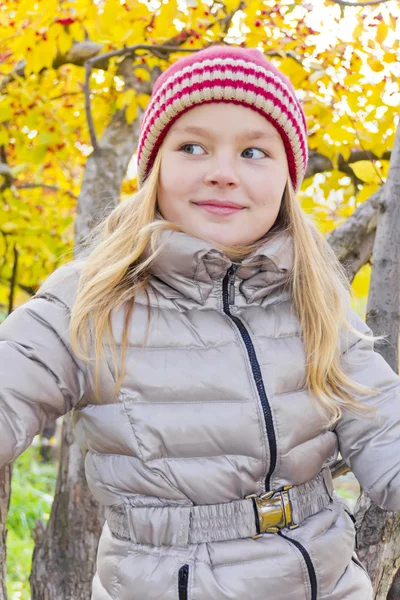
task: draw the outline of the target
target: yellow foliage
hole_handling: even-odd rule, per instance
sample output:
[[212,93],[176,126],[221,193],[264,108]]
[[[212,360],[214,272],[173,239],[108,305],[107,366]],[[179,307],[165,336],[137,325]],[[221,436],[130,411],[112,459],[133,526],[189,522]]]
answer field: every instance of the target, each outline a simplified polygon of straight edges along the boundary
[[384,71],[385,67],[384,63],[380,60],[376,58],[368,58],[367,62],[368,62],[369,67],[375,72],[379,72]]
[[149,102],[150,96],[146,94],[140,94],[139,96],[138,94],[137,100],[140,107],[144,110]]
[[371,197],[371,195],[377,191],[379,189],[380,185],[376,184],[371,184],[365,183],[362,187],[361,189],[356,196],[357,204],[360,204]]
[[343,119],[338,121],[327,126],[324,131],[331,137],[333,141],[344,143],[342,142],[354,143],[355,133],[345,129],[345,125],[348,125],[348,122],[345,123]]
[[150,73],[145,69],[140,67],[135,69],[135,75],[141,79],[141,80],[148,81],[150,80]]
[[8,96],[2,95],[4,96],[0,96],[0,122],[4,122],[8,121],[12,118],[13,114],[13,111],[11,107],[12,102],[12,98]]
[[129,124],[136,118],[138,111],[138,104],[137,99],[135,96],[130,103],[126,110],[126,119]]
[[135,91],[134,89],[130,89],[120,94],[119,95],[116,102],[116,109],[120,109],[131,103],[131,102],[135,96]]
[[294,60],[288,57],[284,59],[280,62],[279,69],[289,77],[295,88],[300,87],[303,83],[310,75],[308,71],[304,67]]
[[357,298],[364,298],[368,296],[368,292],[370,283],[371,271],[371,267],[368,263],[362,267],[358,272],[354,278],[352,283],[352,287],[353,291]]
[[180,12],[177,4],[177,0],[164,0],[157,14],[153,28],[151,32],[151,37],[161,42],[167,40],[171,37],[175,36],[177,32],[176,28],[173,22],[175,19],[180,18]]
[[351,168],[359,179],[368,184],[381,184],[381,179],[377,172],[377,169],[371,161],[363,160],[351,164]]
[[3,145],[7,145],[9,140],[9,136],[8,132],[6,128],[0,126],[0,146]]
[[[0,145],[4,145],[7,160],[18,182],[55,185],[60,191],[42,187],[20,190],[14,186],[3,191],[0,227],[8,233],[9,248],[16,242],[21,249],[19,281],[36,286],[72,247],[73,220],[85,163],[91,150],[83,93],[84,71],[82,66],[69,64],[53,67],[57,54],[65,56],[75,41],[84,41],[86,32],[90,41],[99,44],[104,52],[139,43],[159,44],[177,36],[181,28],[191,34],[182,47],[193,49],[212,43],[223,43],[227,34],[226,16],[239,7],[239,0],[229,0],[216,4],[199,2],[185,10],[177,0],[162,1],[158,8],[142,0],[36,0],[7,0],[7,9],[14,20],[7,19],[0,8],[0,54],[2,77],[13,71],[19,61],[26,60],[25,76],[18,76],[5,86],[0,97]],[[314,9],[297,0],[291,4],[268,0],[246,0],[236,23],[246,45],[263,49],[290,79],[299,91],[310,131],[309,148],[331,159],[334,168],[317,187],[319,200],[304,193],[301,197],[303,209],[314,219],[321,231],[328,233],[352,213],[353,205],[369,197],[387,176],[389,162],[381,160],[378,176],[367,160],[351,165],[364,184],[355,197],[353,186],[336,170],[340,154],[347,160],[352,149],[362,147],[380,157],[393,147],[398,108],[394,97],[387,93],[393,86],[393,70],[399,44],[395,34],[400,7],[395,9],[377,25],[366,26],[365,14],[378,10],[366,7],[355,13],[352,41],[332,37],[332,32],[340,29],[340,11],[333,11],[330,0],[321,0],[311,30],[306,18]],[[127,122],[132,123],[147,106],[150,96],[125,87],[120,69],[122,58],[113,58],[103,72],[94,68],[90,83],[92,112],[96,134],[100,139],[115,111],[125,109]],[[149,70],[159,66],[162,70],[186,53],[176,51],[166,61],[142,49],[134,61],[136,75],[144,82],[149,81]],[[8,298],[7,278],[11,275],[12,255],[9,249],[0,285],[0,303]],[[138,182],[134,179],[123,183],[122,191],[131,194]],[[0,236],[0,262],[7,252]],[[376,110],[384,105],[383,99],[389,98],[386,112]],[[231,23],[228,40],[234,40],[235,31]],[[310,177],[303,185],[303,190],[313,183]],[[395,43],[388,47],[389,36]],[[357,294],[365,292],[359,285]],[[372,84],[370,68],[375,76]],[[146,62],[140,66],[140,57]]]
[[377,28],[376,39],[379,44],[381,44],[385,41],[388,34],[389,28],[387,24],[382,20],[379,24]]

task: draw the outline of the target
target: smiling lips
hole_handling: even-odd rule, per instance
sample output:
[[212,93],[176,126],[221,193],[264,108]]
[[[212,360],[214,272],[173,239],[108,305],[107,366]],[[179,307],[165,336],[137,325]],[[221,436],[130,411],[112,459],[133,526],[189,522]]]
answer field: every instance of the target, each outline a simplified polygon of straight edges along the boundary
[[200,201],[195,203],[199,208],[213,214],[218,215],[229,215],[234,214],[244,209],[244,207],[232,202],[209,199],[211,200]]

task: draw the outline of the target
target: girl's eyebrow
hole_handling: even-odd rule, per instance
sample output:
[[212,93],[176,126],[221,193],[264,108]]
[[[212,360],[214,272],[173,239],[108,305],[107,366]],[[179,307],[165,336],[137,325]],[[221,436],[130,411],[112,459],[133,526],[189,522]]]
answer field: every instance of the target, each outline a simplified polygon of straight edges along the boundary
[[[278,138],[280,137],[278,132],[271,133],[267,133],[263,131],[255,129],[247,129],[242,132],[235,138],[239,140],[244,139],[259,139],[266,138],[264,139]],[[185,127],[177,127],[173,130],[178,133],[189,133],[201,136],[210,139],[215,139],[215,136],[209,130],[196,126],[189,126]]]

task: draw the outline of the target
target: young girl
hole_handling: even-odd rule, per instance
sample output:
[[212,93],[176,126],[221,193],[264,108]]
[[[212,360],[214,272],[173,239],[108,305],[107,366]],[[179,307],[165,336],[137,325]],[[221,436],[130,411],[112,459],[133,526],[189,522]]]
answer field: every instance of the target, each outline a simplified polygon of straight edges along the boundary
[[370,580],[355,554],[355,531],[352,519],[333,490],[330,469],[339,451],[371,498],[385,509],[400,510],[399,440],[400,436],[400,379],[374,350],[372,333],[350,307],[349,285],[332,251],[301,210],[296,194],[305,175],[307,163],[307,130],[304,114],[290,81],[256,50],[216,46],[181,58],[159,77],[142,122],[138,158],[139,192],[116,208],[95,231],[83,256],[52,273],[33,299],[14,311],[0,327],[0,410],[1,466],[16,458],[48,422],[72,409],[77,439],[85,452],[87,480],[96,499],[106,507],[106,520],[100,540],[92,600],[323,600],[367,600],[373,597]]

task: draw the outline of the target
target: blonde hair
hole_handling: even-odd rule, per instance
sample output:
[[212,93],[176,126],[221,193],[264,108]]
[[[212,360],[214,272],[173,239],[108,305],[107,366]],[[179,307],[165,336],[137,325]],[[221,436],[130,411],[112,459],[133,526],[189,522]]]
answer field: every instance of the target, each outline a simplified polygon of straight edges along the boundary
[[[136,295],[140,292],[146,293],[146,286],[149,276],[149,267],[154,258],[164,250],[162,246],[156,247],[157,236],[163,228],[184,231],[181,227],[162,218],[157,209],[157,192],[162,152],[161,146],[149,176],[140,190],[117,206],[86,238],[84,246],[86,250],[70,321],[70,330],[72,347],[77,356],[83,360],[95,362],[95,394],[99,396],[99,367],[104,355],[104,337],[108,338],[115,371],[115,395],[119,391],[125,374],[129,328]],[[339,347],[339,336],[342,328],[346,328],[362,339],[374,340],[380,338],[361,334],[347,322],[348,298],[351,288],[343,269],[325,238],[307,218],[288,179],[278,216],[273,226],[262,239],[246,247],[226,247],[215,244],[234,260],[243,258],[265,243],[272,236],[283,231],[291,235],[294,242],[294,265],[290,283],[296,312],[300,323],[306,359],[306,385],[317,408],[327,419],[329,427],[340,418],[343,409],[361,412],[369,410],[353,397],[351,392],[366,394],[376,390],[360,385],[348,377],[341,366],[341,353]],[[119,366],[112,329],[111,312],[124,304],[124,324]],[[152,251],[146,259],[142,256],[149,243]],[[145,345],[150,324],[149,318],[143,348]]]

